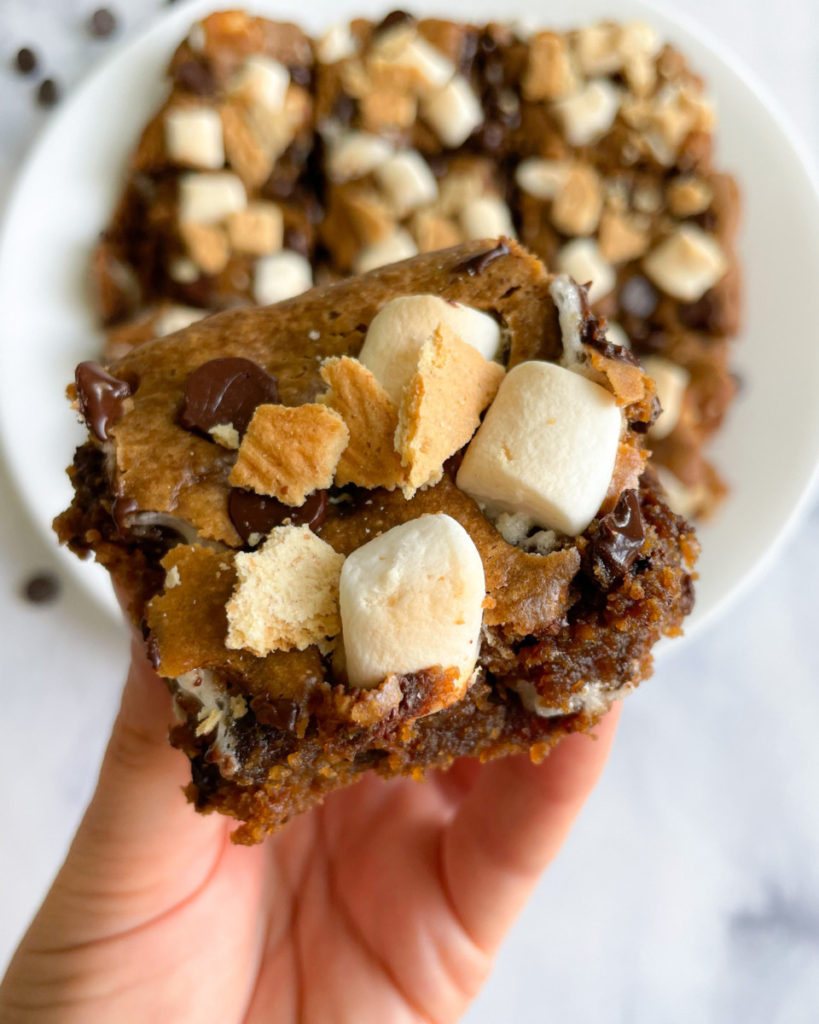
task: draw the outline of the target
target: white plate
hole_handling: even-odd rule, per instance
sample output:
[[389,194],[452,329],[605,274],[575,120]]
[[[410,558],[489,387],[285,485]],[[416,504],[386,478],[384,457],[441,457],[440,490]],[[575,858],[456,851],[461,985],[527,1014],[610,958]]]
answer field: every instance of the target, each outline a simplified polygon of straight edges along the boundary
[[[819,405],[815,398],[819,367],[819,350],[813,326],[816,283],[819,279],[819,201],[801,149],[768,99],[727,54],[680,23],[635,1],[576,0],[549,8],[535,0],[509,0],[504,13],[563,27],[602,17],[650,20],[668,40],[678,44],[707,79],[721,115],[719,163],[739,175],[745,198],[745,217],[740,249],[745,274],[746,324],[735,362],[745,387],[713,452],[733,490],[717,521],[699,531],[703,545],[697,603],[687,631],[689,636],[756,575],[805,504],[819,454]],[[87,261],[96,234],[107,221],[120,188],[126,161],[141,128],[162,98],[164,65],[196,16],[220,5],[197,0],[166,12],[147,32],[113,52],[56,113],[31,153],[13,192],[0,241],[0,305],[6,327],[0,350],[0,429],[9,465],[34,520],[49,537],[52,517],[70,502],[70,489],[64,470],[84,434],[65,404],[64,389],[77,362],[97,351],[100,343],[85,286]],[[378,0],[315,0],[304,16],[304,28],[314,32],[355,13],[379,17],[388,7]],[[443,5],[417,0],[412,9],[478,21],[498,16],[495,0]],[[106,607],[116,610],[106,576],[99,567],[81,564],[66,552],[66,565]],[[288,19],[293,6],[258,1],[248,5],[257,12]]]

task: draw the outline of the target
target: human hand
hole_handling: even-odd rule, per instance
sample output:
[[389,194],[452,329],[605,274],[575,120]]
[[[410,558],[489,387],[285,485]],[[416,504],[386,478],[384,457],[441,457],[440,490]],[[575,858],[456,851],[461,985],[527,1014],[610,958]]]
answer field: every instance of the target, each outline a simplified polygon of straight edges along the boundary
[[16,953],[0,990],[0,1019],[6,1024],[142,1024],[153,1019],[166,1024],[244,1024],[453,1021],[463,1013],[487,976],[499,944],[547,864],[554,858],[607,759],[618,711],[610,712],[597,728],[597,743],[580,734],[564,739],[540,766],[521,755],[484,764],[465,758],[447,772],[431,773],[427,783],[369,777],[294,820],[259,847],[236,847],[229,842],[230,821],[219,815],[197,816],[179,791],[188,780],[189,762],[166,743],[171,699],[135,640],[130,671],[95,793],[60,872]]

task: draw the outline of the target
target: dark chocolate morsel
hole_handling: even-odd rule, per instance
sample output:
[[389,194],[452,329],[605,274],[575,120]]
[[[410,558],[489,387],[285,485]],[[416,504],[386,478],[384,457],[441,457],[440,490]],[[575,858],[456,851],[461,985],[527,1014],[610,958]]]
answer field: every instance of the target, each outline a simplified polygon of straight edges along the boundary
[[41,82],[36,95],[38,104],[45,107],[50,107],[56,104],[59,99],[59,89],[54,79],[46,78]]
[[510,250],[505,240],[501,239],[493,248],[474,255],[454,267],[452,272],[456,274],[464,273],[470,276],[476,276],[483,272],[497,258],[509,254]]
[[107,441],[109,428],[118,422],[122,417],[124,400],[133,394],[134,388],[130,383],[112,376],[98,363],[91,361],[79,363],[75,372],[75,383],[80,411],[90,429],[99,440]]
[[232,424],[240,435],[245,432],[259,404],[274,404],[278,402],[278,389],[276,379],[255,362],[239,357],[224,357],[208,361],[192,372],[187,379],[180,421],[184,427],[205,432],[220,424]]
[[654,312],[657,306],[659,298],[657,291],[647,279],[640,275],[635,275],[627,280],[622,286],[619,298],[622,309],[627,313],[635,317],[644,318],[651,316]]
[[614,580],[622,578],[637,558],[645,538],[644,528],[636,490],[630,489],[622,492],[614,509],[600,520],[597,531],[591,543],[593,559],[595,563],[595,576],[600,580],[601,574],[608,585]]
[[374,30],[376,34],[386,30],[408,22],[414,22],[414,17],[410,14],[402,10],[393,10],[386,15]]
[[303,87],[308,88],[311,84],[311,69],[302,65],[290,65],[289,70],[291,78],[294,83]]
[[244,541],[249,544],[252,535],[258,535],[263,538],[273,529],[283,523],[288,518],[293,525],[306,525],[313,530],[317,529],[325,519],[327,507],[327,492],[323,490],[316,491],[307,496],[303,504],[296,507],[289,506],[270,496],[259,495],[251,491],[235,488],[228,494],[228,514],[235,528]]
[[217,89],[216,79],[208,64],[204,61],[192,59],[182,62],[176,69],[174,75],[177,85],[197,95],[206,96],[214,94]]
[[115,30],[117,26],[115,15],[108,8],[99,8],[92,14],[89,25],[90,30],[92,35],[99,38],[104,38],[110,36]]
[[59,596],[60,588],[60,582],[57,576],[49,572],[44,572],[33,575],[25,582],[22,592],[26,600],[32,603],[49,603],[53,601]]
[[721,327],[722,311],[718,297],[713,289],[704,293],[701,298],[691,303],[681,303],[678,308],[680,320],[683,324],[691,329],[711,333],[719,333]]
[[37,67],[37,58],[35,53],[30,47],[24,47],[17,51],[15,58],[15,66],[17,71],[22,74],[29,74]]

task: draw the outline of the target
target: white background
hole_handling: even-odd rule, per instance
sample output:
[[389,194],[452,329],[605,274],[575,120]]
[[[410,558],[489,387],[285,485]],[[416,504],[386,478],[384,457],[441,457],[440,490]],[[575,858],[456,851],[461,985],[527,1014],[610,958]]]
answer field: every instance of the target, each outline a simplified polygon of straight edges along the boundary
[[[496,971],[466,1020],[471,1024],[723,1022],[749,1024],[800,1024],[819,1020],[819,584],[819,506],[815,502],[766,575],[725,614],[680,651],[669,650],[652,681],[628,701],[611,763],[577,828],[504,947]],[[64,573],[47,544],[34,532],[0,465],[0,616],[4,670],[0,679],[0,776],[5,800],[0,837],[0,970],[59,863],[90,791],[116,703],[124,667],[125,638]],[[819,163],[819,1],[687,0],[684,12],[735,53],[767,85]],[[8,70],[18,46],[33,45],[45,67],[68,89],[111,45],[90,39],[83,25],[96,0],[0,0],[0,202],[45,114],[33,102],[34,81]],[[55,569],[64,581],[60,599],[52,605],[32,607],[20,598],[20,587],[32,571]],[[116,0],[121,39],[162,11],[154,0]],[[5,322],[0,344],[25,344]],[[26,424],[20,422],[17,443],[25,445]]]

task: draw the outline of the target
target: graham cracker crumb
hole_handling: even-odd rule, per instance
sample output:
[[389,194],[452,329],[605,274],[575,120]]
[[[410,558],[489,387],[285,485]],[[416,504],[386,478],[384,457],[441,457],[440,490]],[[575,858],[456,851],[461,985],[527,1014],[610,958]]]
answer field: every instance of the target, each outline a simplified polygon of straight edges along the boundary
[[406,472],[394,447],[394,439],[398,423],[398,410],[374,375],[358,361],[350,357],[325,359],[320,371],[323,380],[328,384],[330,390],[321,400],[341,415],[349,431],[349,441],[336,467],[335,482],[340,486],[351,483],[367,488],[383,487],[390,490],[406,482]]
[[218,424],[208,430],[209,434],[217,444],[225,448],[232,450],[237,450],[240,445],[240,437],[235,427],[230,423]]
[[301,505],[308,494],[331,485],[336,467],[349,439],[349,432],[341,415],[321,404],[306,404],[294,407],[270,404],[258,406],[239,448],[238,456],[229,478],[230,484],[275,497],[289,506]]
[[395,438],[395,446],[408,470],[408,486],[403,489],[408,498],[419,487],[435,483],[441,479],[444,461],[468,442],[479,425],[481,413],[493,400],[504,374],[504,369],[499,364],[488,361],[473,347],[465,342],[447,325],[441,323],[421,350],[416,372],[404,391]]
[[304,649],[328,636],[337,635],[341,628],[338,600],[339,580],[344,557],[313,533],[306,525],[274,527],[262,548],[255,552],[236,554],[234,561],[238,582],[226,606],[228,626],[226,645],[229,649],[246,649],[261,657],[277,650]]

